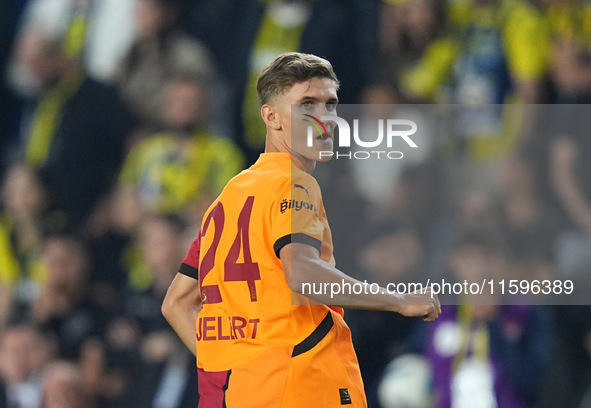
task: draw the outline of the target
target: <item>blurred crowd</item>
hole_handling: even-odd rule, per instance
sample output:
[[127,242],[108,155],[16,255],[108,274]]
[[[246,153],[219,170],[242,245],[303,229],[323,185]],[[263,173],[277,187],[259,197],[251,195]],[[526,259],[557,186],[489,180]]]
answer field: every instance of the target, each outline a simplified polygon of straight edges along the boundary
[[[591,279],[591,167],[585,153],[591,153],[591,109],[586,105],[591,99],[591,0],[0,0],[0,177],[0,408],[194,408],[198,404],[195,362],[161,316],[160,304],[199,226],[204,211],[230,178],[255,161],[265,144],[255,85],[259,71],[283,51],[298,50],[330,59],[341,82],[339,97],[342,104],[387,104],[401,107],[392,114],[404,116],[410,106],[436,104],[488,106],[456,115],[454,124],[420,125],[420,152],[396,161],[335,160],[316,169],[333,231],[336,258],[342,270],[368,280],[406,282],[447,273],[461,279],[501,272],[516,279]],[[492,305],[447,306],[438,322],[429,325],[390,314],[359,311],[347,311],[371,407],[591,408],[591,306],[498,305]]]

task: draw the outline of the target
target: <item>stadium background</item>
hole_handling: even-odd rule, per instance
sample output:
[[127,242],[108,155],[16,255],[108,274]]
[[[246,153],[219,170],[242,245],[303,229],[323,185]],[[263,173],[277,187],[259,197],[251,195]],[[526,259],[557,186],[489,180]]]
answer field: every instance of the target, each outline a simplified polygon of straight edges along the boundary
[[[0,207],[0,408],[126,407],[182,408],[196,406],[195,364],[159,313],[163,296],[198,228],[203,211],[231,176],[255,160],[261,150],[264,136],[254,85],[259,71],[282,51],[297,50],[321,55],[332,62],[341,82],[340,103],[375,104],[499,104],[477,124],[452,130],[433,129],[423,136],[421,154],[390,167],[368,168],[351,161],[335,162],[317,169],[333,230],[338,265],[371,278],[402,281],[447,270],[459,275],[498,268],[519,278],[586,277],[591,273],[591,173],[585,153],[590,153],[586,103],[591,98],[591,3],[580,0],[1,0],[0,171],[3,180]],[[379,395],[394,407],[492,407],[591,407],[591,309],[587,306],[450,307],[433,326],[383,313],[348,311],[371,407],[380,407]],[[390,360],[405,355],[397,364],[384,371]]]

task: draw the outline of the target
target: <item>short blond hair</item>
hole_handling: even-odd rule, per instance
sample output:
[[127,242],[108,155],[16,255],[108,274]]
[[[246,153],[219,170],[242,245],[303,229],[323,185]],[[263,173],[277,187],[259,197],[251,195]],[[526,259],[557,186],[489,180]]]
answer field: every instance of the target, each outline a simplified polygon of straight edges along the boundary
[[307,81],[313,78],[327,78],[333,80],[338,88],[339,82],[330,62],[323,58],[310,54],[295,52],[287,52],[280,55],[268,66],[264,69],[259,78],[257,84],[257,90],[261,106],[269,102],[275,97],[284,93],[292,86],[297,83]]

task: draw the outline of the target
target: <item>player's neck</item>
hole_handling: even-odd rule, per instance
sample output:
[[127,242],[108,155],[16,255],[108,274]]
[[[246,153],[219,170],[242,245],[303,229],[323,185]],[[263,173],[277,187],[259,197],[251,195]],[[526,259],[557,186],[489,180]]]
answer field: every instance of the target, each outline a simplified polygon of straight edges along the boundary
[[315,168],[316,162],[311,160],[306,159],[302,157],[296,153],[294,153],[290,146],[285,143],[278,143],[272,138],[270,138],[268,134],[267,137],[265,147],[265,153],[289,153],[293,162],[294,162],[296,166],[307,173],[311,174]]

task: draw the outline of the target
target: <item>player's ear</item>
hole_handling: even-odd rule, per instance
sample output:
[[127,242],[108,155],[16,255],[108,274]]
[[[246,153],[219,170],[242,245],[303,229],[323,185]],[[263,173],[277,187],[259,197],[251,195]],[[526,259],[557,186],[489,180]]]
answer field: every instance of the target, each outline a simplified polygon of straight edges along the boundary
[[261,107],[261,115],[267,127],[276,130],[280,130],[281,126],[277,111],[275,107],[268,104],[266,104]]

